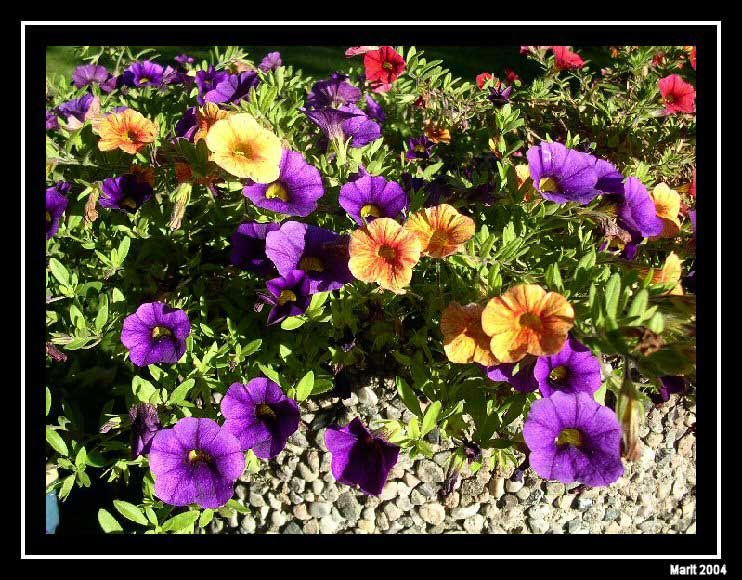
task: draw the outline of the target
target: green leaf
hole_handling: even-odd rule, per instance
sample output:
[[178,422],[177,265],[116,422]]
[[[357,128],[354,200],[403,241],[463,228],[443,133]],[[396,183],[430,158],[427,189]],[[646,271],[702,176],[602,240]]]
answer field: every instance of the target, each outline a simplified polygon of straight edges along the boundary
[[46,428],[46,440],[52,448],[60,454],[60,455],[67,456],[69,452],[66,444],[62,438],[57,431],[48,426]]
[[52,274],[57,280],[61,285],[65,286],[69,285],[69,274],[65,267],[55,258],[51,258],[49,261],[49,268]]
[[200,516],[199,511],[188,511],[177,515],[164,522],[161,529],[165,532],[179,532],[185,530],[190,526],[193,526]]
[[259,338],[252,341],[245,346],[242,350],[242,354],[245,356],[249,356],[259,350],[262,344],[262,339]]
[[419,417],[423,416],[419,401],[414,392],[404,379],[400,377],[397,377],[397,390],[402,400],[410,411]]
[[195,384],[195,379],[188,379],[180,384],[177,388],[173,390],[168,399],[168,404],[176,404],[181,402],[185,400],[189,392]]
[[52,400],[51,393],[48,387],[46,387],[46,399],[45,414],[47,417],[51,408]]
[[95,327],[96,331],[101,332],[108,320],[109,315],[108,302],[108,298],[106,294],[100,294],[100,302],[98,312],[95,321]]
[[285,319],[280,325],[282,329],[287,330],[293,330],[298,328],[305,324],[307,320],[302,314],[297,316],[292,316]]
[[614,273],[609,280],[605,287],[604,293],[605,291],[604,299],[606,316],[610,321],[616,321],[619,300],[621,291],[621,279],[620,274]]
[[129,520],[144,526],[148,525],[148,521],[144,514],[140,511],[138,507],[130,503],[120,500],[113,500],[114,506],[119,513]]
[[203,528],[209,524],[212,520],[214,516],[215,510],[207,508],[203,510],[199,518],[198,523],[199,528]]
[[119,522],[106,510],[101,507],[98,511],[98,521],[101,527],[105,533],[118,533],[123,532],[123,529]]
[[319,378],[314,380],[314,386],[311,394],[314,395],[320,394],[328,391],[334,388],[334,384],[332,380],[325,378]]
[[421,430],[421,436],[425,436],[429,432],[436,426],[438,417],[441,411],[442,405],[440,401],[434,401],[427,409],[423,418]]
[[645,289],[641,289],[634,298],[632,302],[628,313],[629,317],[633,318],[637,318],[641,319],[647,307],[649,295],[648,291]]
[[59,499],[63,501],[67,498],[72,489],[74,485],[75,479],[76,477],[74,473],[65,478],[60,489],[59,494]]
[[419,422],[417,417],[413,417],[410,421],[408,425],[407,431],[410,438],[416,440],[420,438],[420,433]]
[[310,370],[304,376],[299,382],[296,387],[296,400],[300,402],[304,401],[312,392],[314,385],[314,372]]

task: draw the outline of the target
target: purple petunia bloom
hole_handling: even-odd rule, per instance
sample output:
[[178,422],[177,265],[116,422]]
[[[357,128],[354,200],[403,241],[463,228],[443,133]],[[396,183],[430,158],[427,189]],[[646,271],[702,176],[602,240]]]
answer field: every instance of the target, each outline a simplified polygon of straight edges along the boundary
[[288,221],[283,223],[278,231],[268,232],[266,239],[266,254],[273,262],[282,276],[286,276],[291,270],[304,270],[310,280],[310,292],[314,293],[338,289],[355,280],[348,267],[348,237],[323,228],[294,221]]
[[386,119],[386,115],[381,105],[376,102],[370,95],[366,95],[366,113],[370,119],[374,120],[380,124],[384,123]]
[[409,207],[409,196],[397,182],[388,181],[383,177],[375,177],[367,175],[343,185],[339,195],[339,203],[354,220],[361,226],[372,219],[380,217],[385,217],[396,219],[405,210]]
[[191,325],[187,314],[182,310],[173,308],[161,302],[154,302],[141,304],[135,314],[130,315],[124,320],[121,338],[123,344],[129,349],[131,361],[138,366],[145,366],[158,363],[177,363],[186,351],[186,338],[191,334]]
[[60,227],[61,218],[67,208],[69,201],[65,196],[71,191],[72,185],[67,182],[61,181],[53,186],[46,189],[46,216],[45,220],[46,226],[46,239],[48,240],[57,233]]
[[205,94],[204,100],[208,102],[218,103],[237,103],[244,98],[249,97],[250,89],[259,85],[261,81],[255,70],[230,75],[225,79],[220,82],[211,90]]
[[282,66],[282,61],[280,52],[270,52],[264,57],[259,65],[259,69],[264,72],[273,71],[277,69]]
[[315,109],[336,108],[357,103],[362,98],[362,93],[360,89],[351,84],[346,81],[347,75],[335,72],[329,80],[322,80],[314,84],[307,97],[306,104],[308,108]]
[[582,205],[587,204],[601,192],[596,189],[598,177],[592,156],[578,151],[569,149],[559,143],[551,143],[542,141],[540,146],[533,146],[527,151],[530,173],[534,186],[545,199],[561,204],[572,201]]
[[46,131],[53,130],[59,130],[59,121],[57,116],[54,112],[46,110]]
[[62,104],[58,108],[58,112],[63,115],[66,121],[70,121],[70,118],[74,118],[83,124],[85,121],[85,114],[87,113],[94,98],[92,94],[88,93],[77,99],[73,99]]
[[650,398],[657,404],[670,401],[670,395],[677,393],[681,394],[685,392],[686,388],[686,379],[682,376],[662,376],[660,379],[661,386],[658,393],[650,395]]
[[245,470],[246,462],[238,440],[234,436],[211,419],[206,418],[184,417],[172,428],[158,431],[152,443],[149,458],[150,468],[155,478],[155,493],[163,502],[176,506],[185,506],[195,503],[201,507],[214,509],[224,506],[234,494],[234,483]]
[[108,93],[116,88],[116,78],[111,75],[106,68],[100,65],[92,64],[78,66],[72,74],[72,82],[75,87],[80,88],[93,85],[98,84],[103,91]]
[[494,366],[486,367],[486,372],[489,379],[498,382],[507,382],[516,390],[523,393],[529,393],[538,389],[538,383],[534,376],[534,371],[535,359],[529,356],[519,362],[518,372],[514,372],[516,363],[504,363]]
[[531,466],[541,477],[568,483],[578,482],[592,486],[603,486],[615,482],[625,471],[620,457],[621,427],[615,412],[597,403],[590,394],[584,392],[574,393],[555,392],[552,396],[533,402],[523,428],[524,439],[530,451],[529,461]]
[[204,105],[205,101],[204,97],[208,92],[213,90],[217,85],[229,77],[229,73],[225,71],[216,71],[212,64],[207,71],[196,71],[195,81],[199,89],[197,100],[200,105]]
[[495,86],[489,87],[489,94],[487,98],[498,108],[510,102],[510,98],[513,88],[512,86],[506,86],[498,80]]
[[246,384],[236,383],[232,384],[221,402],[221,413],[226,418],[223,428],[237,438],[243,452],[251,448],[256,456],[263,459],[270,459],[278,455],[284,448],[288,439],[298,428],[300,421],[300,413],[298,403],[285,395],[278,384],[264,377],[257,377]]
[[595,188],[601,192],[609,194],[624,194],[624,176],[618,171],[614,165],[607,161],[598,158],[592,155],[585,153],[591,160],[594,164],[593,167],[598,178],[596,182]]
[[135,459],[141,455],[147,455],[150,451],[152,441],[157,432],[162,428],[162,426],[155,406],[149,403],[138,403],[130,408],[129,415],[132,427],[132,458]]
[[555,355],[539,357],[534,367],[533,374],[539,385],[541,394],[545,397],[549,397],[556,391],[571,393],[585,392],[592,395],[601,387],[601,367],[599,359],[584,345],[574,338],[569,337],[561,351]]
[[153,193],[152,185],[148,182],[135,174],[125,174],[118,177],[108,178],[102,182],[101,192],[99,202],[102,207],[124,211],[130,213],[136,213],[141,206],[152,197]]
[[318,169],[307,163],[302,153],[284,149],[282,155],[279,178],[270,184],[263,184],[250,181],[245,187],[243,192],[256,206],[287,215],[305,217],[317,210],[317,200],[323,196],[325,191],[321,175]]
[[232,248],[230,255],[230,263],[244,270],[255,272],[260,275],[267,275],[274,271],[274,264],[266,257],[266,237],[269,231],[277,231],[280,227],[279,223],[242,222],[231,238]]
[[345,428],[329,427],[326,432],[325,439],[326,444],[332,455],[332,473],[336,480],[347,485],[358,485],[364,493],[372,495],[381,495],[389,473],[397,463],[400,447],[372,434],[362,423],[358,418],[354,418]]
[[305,313],[311,301],[312,296],[310,292],[310,281],[303,270],[293,270],[283,276],[268,281],[267,286],[269,293],[261,295],[265,302],[272,305],[267,321],[268,325],[279,323],[288,317]]
[[418,138],[410,138],[409,143],[409,149],[406,155],[407,159],[429,159],[432,151],[436,144],[426,136],[423,135]]
[[343,128],[344,123],[354,117],[360,116],[367,117],[363,112],[352,112],[345,110],[334,109],[330,108],[322,109],[312,109],[300,108],[299,110],[305,113],[313,123],[320,127],[328,139],[334,141],[345,141],[346,137]]
[[617,209],[618,224],[624,229],[639,234],[643,237],[650,237],[659,235],[663,229],[663,221],[657,216],[655,203],[646,188],[638,178],[629,176],[624,185],[624,193]]
[[192,142],[195,135],[199,127],[197,117],[196,107],[188,108],[183,115],[178,121],[175,126],[175,137],[182,138]]
[[380,138],[382,134],[380,125],[367,115],[355,105],[346,105],[339,108],[355,115],[345,120],[342,125],[344,139],[351,138],[350,146],[355,148],[362,147]]
[[130,65],[121,75],[119,79],[119,85],[123,86],[138,87],[143,87],[148,86],[159,87],[169,82],[174,76],[175,71],[170,67],[165,68],[161,65],[152,61],[146,60],[136,62]]
[[180,65],[183,66],[187,64],[192,64],[195,62],[195,58],[192,57],[184,53],[178,56],[176,56],[174,60]]

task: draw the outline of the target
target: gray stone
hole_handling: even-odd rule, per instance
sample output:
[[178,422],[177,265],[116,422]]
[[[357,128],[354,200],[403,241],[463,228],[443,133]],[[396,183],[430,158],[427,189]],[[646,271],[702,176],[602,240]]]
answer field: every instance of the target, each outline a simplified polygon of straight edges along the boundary
[[301,527],[295,522],[290,522],[283,528],[282,533],[285,534],[302,534],[304,533]]
[[343,517],[345,519],[351,522],[355,522],[359,519],[362,509],[356,497],[350,492],[345,492],[338,497],[336,504],[338,510]]
[[321,518],[329,515],[331,510],[332,504],[325,502],[312,502],[309,506],[309,514],[313,517],[317,518]]
[[424,521],[435,526],[440,525],[445,520],[445,509],[440,503],[428,503],[420,506],[418,512]]
[[443,482],[445,478],[443,470],[440,466],[430,460],[424,459],[420,463],[417,469],[416,474],[420,481],[426,483],[438,483]]
[[480,508],[480,504],[476,503],[464,508],[457,508],[452,510],[450,516],[455,520],[460,520],[470,518],[474,516],[478,512]]

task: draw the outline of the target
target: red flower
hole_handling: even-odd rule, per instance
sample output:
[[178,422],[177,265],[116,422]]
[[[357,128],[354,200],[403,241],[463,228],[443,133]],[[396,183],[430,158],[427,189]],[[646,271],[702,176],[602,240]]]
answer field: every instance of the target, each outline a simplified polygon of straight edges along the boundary
[[691,65],[694,70],[696,70],[696,47],[694,46],[691,52],[690,61],[691,61]]
[[584,66],[585,62],[580,55],[569,50],[569,47],[565,46],[553,46],[551,47],[556,59],[556,66],[558,70],[578,69]]
[[694,87],[686,82],[677,74],[673,74],[659,80],[659,88],[665,102],[667,113],[675,113],[679,112],[686,113],[695,113],[695,104],[696,92]]
[[482,73],[478,75],[477,74],[476,81],[477,85],[481,90],[483,88],[486,81],[494,76],[492,73]]
[[514,84],[517,81],[521,80],[519,76],[511,69],[506,67],[505,72],[506,79],[510,85]]
[[366,77],[369,81],[383,85],[391,85],[406,69],[406,64],[402,56],[389,46],[383,46],[376,50],[365,53],[364,58]]

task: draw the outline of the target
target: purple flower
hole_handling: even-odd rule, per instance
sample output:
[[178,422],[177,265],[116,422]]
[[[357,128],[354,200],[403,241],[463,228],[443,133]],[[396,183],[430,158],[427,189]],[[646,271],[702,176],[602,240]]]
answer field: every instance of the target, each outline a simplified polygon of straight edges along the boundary
[[104,92],[108,93],[116,88],[116,79],[110,74],[106,68],[100,65],[92,64],[78,66],[72,74],[73,85],[79,88],[98,84]]
[[682,376],[660,376],[661,387],[658,393],[650,395],[650,398],[656,403],[668,402],[672,394],[679,393],[681,394],[685,392],[686,388],[686,379]]
[[46,131],[53,130],[59,130],[59,124],[57,115],[54,112],[46,110]]
[[320,172],[313,166],[307,163],[302,153],[284,149],[281,161],[279,179],[269,184],[263,184],[250,181],[245,187],[243,192],[256,206],[288,215],[306,217],[317,209],[317,200],[324,195],[325,191]]
[[529,393],[535,391],[538,387],[538,383],[534,376],[534,367],[536,360],[532,357],[528,357],[518,362],[519,366],[518,371],[514,373],[516,363],[504,363],[494,366],[486,367],[487,376],[490,380],[498,382],[507,382],[516,390],[523,393]]
[[53,186],[46,189],[46,239],[48,240],[57,233],[60,227],[61,218],[67,208],[69,201],[65,196],[71,191],[72,184],[62,181],[60,181]]
[[187,64],[193,64],[196,60],[185,53],[178,56],[176,56],[174,60],[180,65],[183,66]]
[[614,165],[607,161],[600,159],[589,154],[585,153],[591,160],[594,163],[593,167],[598,178],[595,187],[599,191],[610,194],[624,194],[624,176],[618,171]]
[[362,98],[362,93],[360,89],[347,82],[347,75],[338,73],[334,73],[331,79],[318,81],[312,88],[306,100],[306,107],[313,109],[336,108],[345,105],[356,104]]
[[358,418],[354,418],[345,428],[329,427],[326,432],[325,439],[326,444],[332,455],[332,473],[336,480],[347,485],[358,485],[364,493],[372,495],[381,495],[389,473],[397,463],[400,447],[370,433]]
[[351,138],[350,146],[355,148],[362,147],[380,138],[382,134],[380,125],[373,120],[355,105],[346,105],[339,108],[355,115],[343,121],[342,128],[345,139]]
[[196,108],[195,106],[186,110],[182,117],[178,121],[175,126],[175,137],[182,138],[192,142],[195,134],[198,129],[198,124]]
[[575,150],[568,149],[562,144],[542,141],[540,146],[532,146],[527,153],[530,171],[534,186],[545,199],[561,204],[571,201],[583,205],[588,203],[600,193],[596,188],[598,177],[592,156]]
[[327,138],[333,141],[345,141],[344,123],[355,117],[367,117],[363,112],[358,109],[354,112],[347,110],[343,110],[330,108],[322,109],[312,109],[300,108],[299,110],[305,113],[311,121],[321,128]]
[[150,451],[152,441],[156,433],[162,428],[157,411],[156,407],[149,403],[138,403],[130,408],[129,415],[132,427],[132,458],[135,459],[141,455],[147,455]]
[[370,95],[366,95],[366,113],[370,119],[374,120],[380,124],[384,123],[386,119],[386,115],[381,105],[379,105]]
[[212,64],[207,71],[196,71],[195,81],[199,89],[199,93],[197,99],[199,104],[202,105],[205,103],[204,97],[208,92],[213,90],[217,85],[229,77],[229,73],[225,71],[216,71]]
[[621,428],[615,413],[596,402],[590,394],[584,392],[574,393],[555,392],[552,396],[533,402],[523,430],[524,439],[530,451],[529,461],[532,468],[543,478],[556,480],[566,483],[578,482],[592,486],[603,486],[614,482],[625,472],[620,456]]
[[120,76],[119,81],[119,86],[141,87],[148,86],[159,87],[169,82],[174,76],[175,71],[170,67],[165,68],[161,65],[152,61],[146,60],[136,62],[130,65]]
[[149,458],[150,468],[155,478],[155,494],[169,505],[184,506],[195,503],[204,508],[218,508],[224,506],[234,494],[233,484],[245,471],[246,461],[238,440],[234,436],[211,419],[190,417],[184,417],[172,428],[158,431],[152,443]]
[[99,202],[102,207],[124,211],[133,214],[147,201],[152,197],[153,193],[152,185],[144,179],[140,179],[136,174],[125,174],[118,177],[109,178],[103,181],[101,191]]
[[94,98],[92,94],[88,93],[77,99],[73,99],[62,104],[58,108],[58,112],[64,116],[65,120],[69,121],[70,118],[74,118],[83,124],[85,121],[85,114],[87,113]]
[[323,228],[294,221],[288,221],[283,223],[278,231],[268,232],[266,239],[266,254],[273,262],[282,276],[286,276],[291,270],[304,270],[310,280],[310,292],[314,293],[338,289],[355,280],[348,267],[348,237]]
[[533,374],[539,385],[540,391],[544,397],[548,397],[559,391],[569,393],[585,392],[591,395],[601,387],[601,367],[599,359],[584,345],[574,338],[569,337],[561,351],[555,355],[539,357],[534,367]]
[[279,323],[288,317],[305,313],[311,301],[310,281],[303,270],[294,270],[289,272],[284,276],[267,281],[268,294],[262,294],[264,302],[273,305],[267,320],[268,325]]
[[489,91],[488,100],[490,101],[498,108],[510,102],[510,98],[513,88],[512,86],[506,86],[498,80],[494,86],[489,87]]
[[186,338],[191,334],[191,325],[187,314],[182,310],[173,308],[161,302],[154,302],[141,304],[135,314],[128,316],[124,321],[121,339],[123,344],[129,349],[131,361],[138,366],[145,366],[158,363],[177,363],[186,351]]
[[237,103],[245,97],[249,97],[250,89],[259,85],[261,81],[255,70],[230,75],[205,94],[204,100],[208,102],[219,103]]
[[646,188],[637,177],[629,177],[625,182],[623,195],[617,208],[618,225],[624,229],[638,234],[645,238],[659,235],[663,229],[663,221],[657,216],[655,204]]
[[430,156],[432,151],[436,144],[426,136],[423,135],[418,138],[410,138],[409,143],[409,149],[406,155],[407,159],[428,159]]
[[230,262],[237,267],[247,271],[253,271],[260,275],[267,275],[274,271],[274,264],[266,257],[266,234],[271,231],[277,231],[280,227],[280,223],[261,223],[249,221],[241,224],[231,238],[232,248],[230,255]]
[[269,71],[273,71],[279,68],[282,64],[281,56],[280,52],[270,52],[264,57],[259,65],[259,69],[265,72]]
[[300,421],[300,413],[298,403],[284,394],[278,384],[264,377],[258,377],[246,384],[236,383],[232,384],[221,402],[221,411],[226,420],[222,428],[237,438],[242,450],[252,449],[256,456],[265,459],[270,459],[278,455],[284,448],[288,439],[298,428]]
[[409,207],[409,196],[397,182],[388,181],[383,177],[375,177],[367,175],[343,185],[339,195],[339,203],[354,220],[361,226],[372,219],[380,217],[385,217],[396,219],[405,210]]

